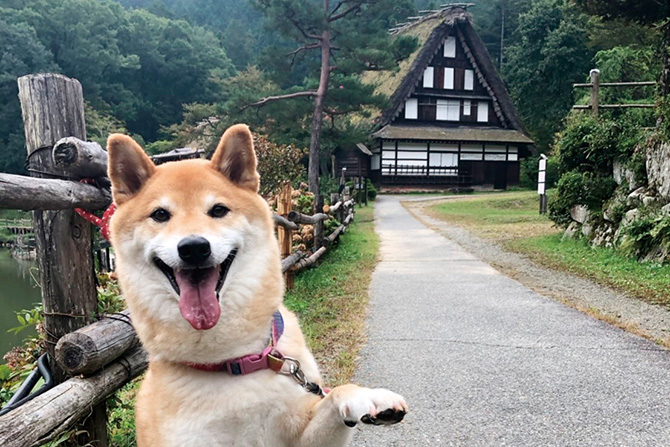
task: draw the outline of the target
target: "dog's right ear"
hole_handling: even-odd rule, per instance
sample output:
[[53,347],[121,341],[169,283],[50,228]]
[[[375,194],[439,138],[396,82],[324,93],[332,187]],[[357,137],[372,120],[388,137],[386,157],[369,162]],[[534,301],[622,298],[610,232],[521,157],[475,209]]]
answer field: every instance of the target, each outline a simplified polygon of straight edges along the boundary
[[121,134],[111,134],[108,139],[107,144],[109,159],[108,174],[112,184],[112,193],[114,201],[118,206],[131,198],[136,194],[155,171],[156,167],[140,146],[130,137],[122,134]]

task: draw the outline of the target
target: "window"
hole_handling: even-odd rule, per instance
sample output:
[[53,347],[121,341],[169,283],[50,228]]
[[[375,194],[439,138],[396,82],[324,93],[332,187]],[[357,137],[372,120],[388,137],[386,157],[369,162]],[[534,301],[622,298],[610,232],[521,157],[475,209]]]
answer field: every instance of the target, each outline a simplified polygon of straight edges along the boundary
[[445,68],[444,71],[444,83],[443,88],[453,90],[454,88],[454,68]]
[[518,161],[518,148],[514,146],[510,146],[508,152],[508,161]]
[[437,99],[437,109],[436,118],[437,120],[452,121],[459,121],[460,117],[460,101],[456,100],[447,100]]
[[395,166],[395,170],[394,174],[399,175],[426,175],[427,165],[427,143],[419,143],[399,142],[398,145],[397,164]]
[[488,122],[488,117],[489,113],[488,106],[488,102],[483,101],[479,101],[478,104],[477,117],[477,121],[480,122]]
[[472,113],[471,100],[464,100],[463,105],[463,115],[466,116],[471,116]]
[[433,88],[434,86],[434,67],[427,67],[424,72],[423,83],[423,87],[426,88]]
[[507,158],[506,153],[506,147],[502,145],[487,145],[485,148],[485,161],[506,161]]
[[408,119],[417,119],[418,117],[418,100],[415,98],[411,98],[406,101],[405,106],[405,118]]
[[456,40],[454,36],[449,36],[445,41],[444,46],[444,50],[443,54],[445,58],[455,58],[456,56]]
[[466,69],[464,72],[464,90],[474,90],[474,74],[473,70]]
[[430,169],[429,176],[458,176],[458,153],[436,153],[432,152],[432,148],[431,146],[430,161]]
[[479,144],[461,144],[461,151],[460,160],[469,161],[479,161],[483,160],[483,145]]

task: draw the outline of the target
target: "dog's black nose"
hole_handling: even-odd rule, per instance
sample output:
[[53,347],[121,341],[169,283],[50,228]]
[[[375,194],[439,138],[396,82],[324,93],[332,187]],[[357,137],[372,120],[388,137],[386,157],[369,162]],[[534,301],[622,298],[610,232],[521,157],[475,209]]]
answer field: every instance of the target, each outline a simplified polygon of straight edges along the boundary
[[196,266],[205,262],[211,256],[211,246],[207,239],[199,236],[189,236],[182,239],[178,244],[178,252],[181,259],[187,263]]

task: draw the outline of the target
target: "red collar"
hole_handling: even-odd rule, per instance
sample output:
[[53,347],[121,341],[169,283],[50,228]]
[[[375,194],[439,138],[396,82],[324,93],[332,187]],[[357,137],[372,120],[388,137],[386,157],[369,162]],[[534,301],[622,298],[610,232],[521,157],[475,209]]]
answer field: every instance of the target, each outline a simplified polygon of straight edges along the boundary
[[284,363],[284,356],[276,350],[277,344],[284,330],[284,322],[281,312],[277,311],[273,314],[273,318],[270,341],[267,347],[259,354],[250,354],[240,357],[226,360],[220,363],[202,363],[184,362],[183,364],[195,369],[212,372],[217,371],[225,371],[232,375],[242,375],[252,373],[264,369],[270,369],[276,372],[280,372]]

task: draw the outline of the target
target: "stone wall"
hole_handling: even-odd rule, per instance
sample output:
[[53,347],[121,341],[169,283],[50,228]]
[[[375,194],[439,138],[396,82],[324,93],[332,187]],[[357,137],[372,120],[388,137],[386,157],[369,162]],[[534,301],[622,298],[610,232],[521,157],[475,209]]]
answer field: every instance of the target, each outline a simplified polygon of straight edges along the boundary
[[[595,246],[614,247],[621,243],[622,229],[635,220],[653,215],[670,214],[670,143],[650,140],[636,149],[645,154],[647,179],[638,179],[631,168],[624,161],[614,161],[613,176],[618,186],[614,195],[604,206],[602,210],[590,210],[582,204],[573,206],[570,213],[572,221],[564,233],[564,238],[584,237]],[[647,259],[663,262],[670,261],[670,252],[659,247],[646,255]]]

